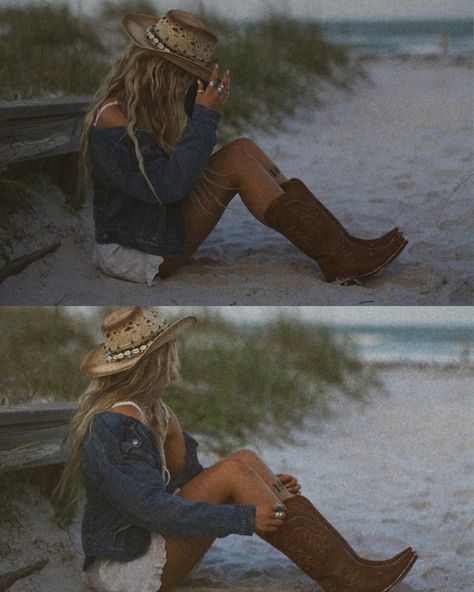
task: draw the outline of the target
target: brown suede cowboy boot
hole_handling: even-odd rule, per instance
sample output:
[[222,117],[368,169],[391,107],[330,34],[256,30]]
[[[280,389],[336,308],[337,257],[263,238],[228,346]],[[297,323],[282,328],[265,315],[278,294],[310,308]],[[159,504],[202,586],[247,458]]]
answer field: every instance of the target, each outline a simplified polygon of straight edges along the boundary
[[369,565],[360,563],[349,545],[307,500],[301,496],[296,496],[284,501],[287,517],[275,533],[265,534],[263,538],[273,546],[282,552],[323,588],[324,592],[387,592],[405,577],[417,558],[416,552],[407,553],[391,564],[379,565]]
[[342,227],[326,209],[306,191],[297,186],[292,186],[271,203],[264,215],[265,221],[268,225],[282,234],[299,249],[318,263],[327,281],[348,284],[375,274],[397,257],[408,243],[400,234],[388,244],[381,247],[368,248],[357,245],[350,241]]
[[375,247],[381,247],[388,244],[399,235],[402,234],[397,226],[380,237],[375,239],[363,239],[350,234],[340,223],[335,217],[317,198],[299,178],[293,178],[281,184],[281,186],[285,191],[294,187],[306,192],[314,199],[317,200],[321,208],[339,225],[346,235],[354,244],[370,248]]

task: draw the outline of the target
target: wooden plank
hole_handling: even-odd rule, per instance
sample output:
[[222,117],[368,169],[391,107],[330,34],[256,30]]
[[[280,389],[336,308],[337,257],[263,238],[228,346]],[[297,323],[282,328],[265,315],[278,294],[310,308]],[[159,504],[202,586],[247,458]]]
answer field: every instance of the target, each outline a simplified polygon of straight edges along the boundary
[[63,97],[47,99],[36,99],[25,101],[0,101],[0,162],[4,167],[10,163],[30,160],[74,152],[78,151],[83,118],[93,103],[93,97]]
[[47,403],[0,406],[0,429],[13,425],[24,424],[32,424],[41,423],[46,421],[61,422],[67,422],[77,408],[76,403],[66,402],[60,402],[56,403]]
[[64,440],[70,420],[77,407],[75,403],[49,403],[45,404],[6,406],[0,408],[0,474],[13,470],[49,465],[64,462],[67,455],[69,444]]
[[27,118],[40,116],[48,117],[67,114],[75,112],[85,112],[90,106],[93,100],[93,96],[84,96],[74,96],[47,98],[42,98],[23,100],[0,100],[0,126],[7,120],[19,118]]

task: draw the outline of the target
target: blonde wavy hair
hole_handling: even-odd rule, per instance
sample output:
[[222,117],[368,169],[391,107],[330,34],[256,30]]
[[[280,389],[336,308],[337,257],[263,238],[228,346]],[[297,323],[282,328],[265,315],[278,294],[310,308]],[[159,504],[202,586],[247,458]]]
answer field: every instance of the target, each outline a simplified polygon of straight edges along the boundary
[[[135,131],[139,129],[149,132],[167,154],[171,154],[179,141],[188,121],[185,105],[186,96],[195,77],[184,69],[162,58],[159,54],[131,43],[125,52],[113,65],[94,97],[94,107],[85,115],[80,143],[80,170],[78,190],[78,198],[84,202],[90,189],[92,166],[89,148],[91,129],[101,106],[108,98],[124,91],[123,95],[119,98],[119,105],[127,118],[126,131],[134,145],[139,168],[159,204],[161,202],[145,171],[143,158]],[[205,169],[190,195],[193,205],[203,213],[207,212],[200,197],[205,190],[205,184],[230,189],[211,180],[208,174],[211,169]]]
[[70,452],[60,479],[51,499],[59,514],[72,515],[82,498],[81,447],[95,415],[111,408],[114,403],[121,401],[134,401],[140,406],[152,403],[153,417],[156,423],[158,444],[161,456],[164,478],[167,471],[164,447],[167,425],[167,412],[160,395],[168,384],[179,377],[179,360],[175,343],[173,339],[144,357],[130,369],[112,375],[94,378],[79,400],[79,405],[69,425]]
[[158,199],[145,170],[143,158],[135,131],[140,128],[150,133],[167,154],[171,154],[179,140],[188,120],[184,106],[186,95],[194,79],[194,75],[162,58],[156,52],[131,44],[123,54],[115,63],[94,97],[94,107],[85,115],[80,144],[81,182],[80,192],[82,196],[87,191],[90,181],[92,168],[89,153],[89,139],[91,129],[100,108],[107,99],[120,93],[119,104],[127,119],[127,133],[134,145],[139,167],[150,188]]

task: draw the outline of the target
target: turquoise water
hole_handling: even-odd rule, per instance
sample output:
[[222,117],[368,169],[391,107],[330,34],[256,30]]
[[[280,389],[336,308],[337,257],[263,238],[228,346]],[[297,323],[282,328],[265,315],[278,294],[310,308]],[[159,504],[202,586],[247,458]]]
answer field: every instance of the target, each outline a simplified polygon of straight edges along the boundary
[[472,56],[474,51],[473,42],[473,21],[469,19],[454,19],[452,20],[427,20],[353,21],[323,22],[322,28],[327,37],[334,42],[349,47],[355,53],[359,55],[378,56],[438,56],[443,54],[441,43],[442,35],[447,41],[447,51],[450,56]]
[[474,365],[474,329],[470,326],[452,326],[448,327],[432,326],[411,326],[395,325],[391,326],[359,325],[346,325],[333,327],[341,339],[350,343],[350,348],[359,351],[363,358],[371,361],[393,363],[420,363],[432,365],[441,365],[457,363]]

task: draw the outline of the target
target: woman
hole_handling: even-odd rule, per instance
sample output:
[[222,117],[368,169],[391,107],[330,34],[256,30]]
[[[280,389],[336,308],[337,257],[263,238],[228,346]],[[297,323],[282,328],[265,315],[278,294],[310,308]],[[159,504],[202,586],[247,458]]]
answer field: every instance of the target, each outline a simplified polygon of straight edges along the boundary
[[83,397],[72,423],[73,443],[70,456],[58,490],[71,503],[77,500],[75,487],[81,478],[85,486],[86,502],[82,525],[82,544],[86,556],[84,567],[89,585],[102,592],[168,592],[183,580],[204,556],[215,538],[235,534],[246,536],[256,533],[287,556],[327,592],[380,592],[389,590],[406,575],[417,558],[411,547],[389,560],[373,561],[361,558],[300,492],[298,481],[290,475],[274,475],[256,454],[247,450],[239,451],[206,469],[198,462],[195,439],[182,431],[177,417],[163,401],[166,386],[178,377],[178,360],[174,338],[196,321],[191,316],[169,325],[158,309],[131,307],[114,311],[101,323],[104,343],[94,348],[84,359],[80,369],[93,379]]
[[379,239],[365,240],[351,236],[300,180],[287,178],[271,160],[250,140],[243,138],[232,141],[213,154],[220,112],[230,96],[231,76],[227,69],[219,82],[220,69],[214,58],[217,39],[201,20],[184,11],[172,10],[161,18],[139,14],[125,15],[122,24],[133,42],[115,65],[97,93],[95,105],[85,118],[81,142],[84,181],[92,176],[94,191],[94,214],[96,233],[96,264],[106,273],[126,279],[151,283],[157,278],[165,278],[190,259],[214,227],[237,192],[249,210],[260,222],[277,230],[302,251],[318,263],[326,281],[349,284],[377,273],[401,253],[407,243],[396,227]]

